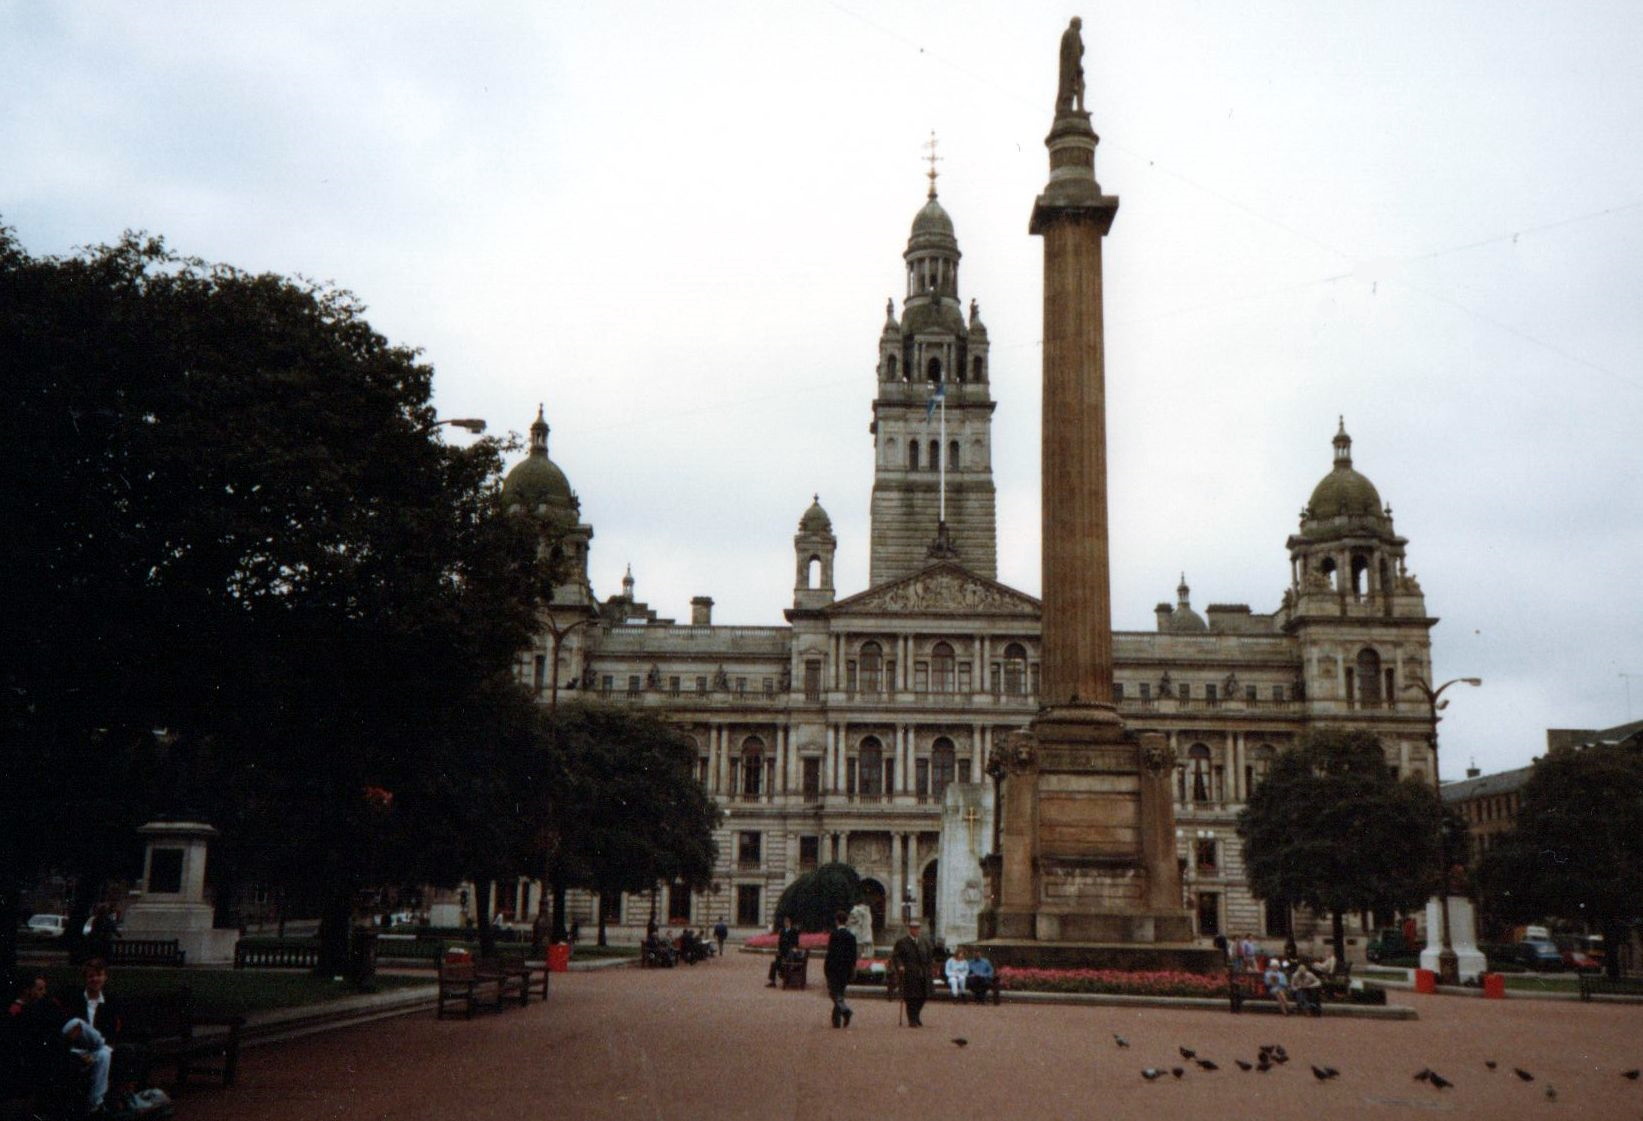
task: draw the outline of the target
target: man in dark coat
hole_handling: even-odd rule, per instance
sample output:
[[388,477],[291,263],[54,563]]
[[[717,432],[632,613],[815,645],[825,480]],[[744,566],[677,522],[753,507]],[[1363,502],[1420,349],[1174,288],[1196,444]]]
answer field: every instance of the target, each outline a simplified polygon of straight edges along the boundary
[[784,915],[782,921],[782,926],[779,931],[777,949],[768,973],[767,987],[776,987],[778,978],[782,964],[794,958],[799,951],[800,932],[791,915]]
[[833,1002],[831,1021],[833,1028],[848,1027],[853,1013],[845,1001],[845,991],[856,970],[858,950],[857,940],[847,926],[849,915],[841,909],[835,913],[835,927],[829,936],[824,966],[824,973],[830,998]]
[[897,972],[903,1001],[906,1006],[909,1027],[921,1027],[921,1011],[929,995],[932,971],[933,951],[930,941],[923,935],[919,917],[909,919],[907,932],[893,947],[891,958],[892,966]]

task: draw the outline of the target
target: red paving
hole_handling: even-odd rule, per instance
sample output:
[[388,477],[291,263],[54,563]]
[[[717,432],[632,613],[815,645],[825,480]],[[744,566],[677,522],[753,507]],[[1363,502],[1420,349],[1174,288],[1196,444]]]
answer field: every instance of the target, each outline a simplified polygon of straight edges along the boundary
[[[1393,995],[1418,1009],[1419,1021],[1321,1020],[1204,1011],[1013,1005],[929,1005],[921,1031],[897,1027],[897,1006],[880,998],[852,1000],[856,1017],[850,1030],[830,1030],[824,988],[784,992],[763,987],[767,958],[732,953],[726,960],[666,971],[613,970],[555,975],[551,1002],[460,1021],[420,1014],[251,1050],[244,1055],[235,1088],[192,1090],[179,1105],[179,1121],[303,1121],[307,1119],[627,1119],[705,1121],[833,1119],[1194,1118],[1215,1121],[1443,1116],[1501,1121],[1523,1117],[1643,1119],[1643,1081],[1625,1081],[1619,1072],[1643,1065],[1643,1006]],[[1282,1043],[1293,1061],[1265,1075],[1236,1070],[1234,1058],[1252,1059],[1260,1043]],[[1186,1066],[1185,1078],[1145,1082],[1138,1072],[1145,1066]],[[1176,1054],[1182,1044],[1221,1064],[1217,1072],[1203,1072]],[[1440,1092],[1410,1076],[1432,1066],[1456,1085]],[[1338,1067],[1340,1078],[1320,1084],[1308,1069],[1310,1063]],[[1536,1075],[1528,1084],[1510,1073],[1515,1064]],[[1118,1050],[1114,1031],[1132,1044]]]

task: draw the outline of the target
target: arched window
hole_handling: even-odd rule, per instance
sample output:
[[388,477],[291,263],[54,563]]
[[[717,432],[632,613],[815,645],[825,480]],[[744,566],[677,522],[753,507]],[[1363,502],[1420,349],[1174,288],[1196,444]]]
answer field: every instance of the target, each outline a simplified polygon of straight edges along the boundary
[[1369,560],[1364,555],[1354,554],[1351,558],[1351,590],[1354,596],[1363,596],[1366,591],[1366,574],[1369,568]]
[[938,471],[940,467],[940,445],[938,440],[931,440],[929,443],[929,452],[928,469],[932,471]]
[[805,572],[805,585],[806,589],[818,587],[818,583],[822,564],[821,558],[817,555],[812,555],[806,563]]
[[960,445],[958,440],[949,441],[947,467],[948,471],[955,471],[959,469],[960,463]]
[[1252,792],[1267,777],[1275,754],[1274,748],[1269,744],[1262,743],[1252,749],[1245,767],[1245,796]]
[[920,443],[916,440],[909,440],[907,445],[908,449],[908,469],[914,471],[919,470],[920,450]]
[[1332,557],[1326,557],[1319,563],[1319,570],[1327,580],[1331,589],[1335,591],[1341,591],[1337,575],[1337,567],[1335,561]]
[[984,381],[984,359],[979,355],[972,358],[972,380],[977,382]]
[[865,796],[877,797],[883,792],[883,749],[878,737],[868,736],[861,741],[858,751],[859,792]]
[[1374,650],[1366,647],[1359,652],[1356,659],[1356,673],[1359,699],[1362,706],[1368,707],[1379,705],[1381,701],[1380,679],[1381,675],[1381,660]]
[[898,358],[892,354],[887,356],[886,361],[886,375],[888,379],[894,379],[897,377],[898,363]]
[[882,647],[876,641],[869,641],[862,646],[859,660],[861,669],[862,691],[870,694],[880,692],[882,687],[883,665]]
[[1207,802],[1210,797],[1210,779],[1211,751],[1206,745],[1199,743],[1191,746],[1188,751],[1188,763],[1191,774],[1191,782],[1192,800],[1196,802]]
[[742,742],[741,757],[741,792],[745,798],[758,798],[762,792],[764,771],[764,743],[759,736],[749,736]]
[[927,380],[932,383],[939,383],[942,379],[942,366],[939,357],[931,357],[926,366]]
[[933,692],[948,693],[953,692],[955,688],[955,660],[953,647],[945,642],[937,642],[932,649],[931,662],[931,688]]
[[956,772],[956,751],[953,743],[948,737],[939,737],[934,742],[931,753],[931,792],[934,799],[940,802],[948,785],[954,781]]
[[1027,660],[1025,647],[1018,643],[1011,643],[1005,648],[1003,668],[1004,692],[1010,695],[1022,695],[1026,694]]

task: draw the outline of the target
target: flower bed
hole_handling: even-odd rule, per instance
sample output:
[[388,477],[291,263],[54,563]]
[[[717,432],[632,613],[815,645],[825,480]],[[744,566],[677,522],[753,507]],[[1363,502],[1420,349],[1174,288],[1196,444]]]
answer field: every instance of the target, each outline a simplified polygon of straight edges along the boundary
[[1000,987],[1005,990],[1069,993],[1098,993],[1123,995],[1226,998],[1228,994],[1225,976],[1212,976],[1176,971],[1135,972],[1116,970],[1002,967],[998,971]]
[[[743,946],[757,949],[775,949],[778,943],[779,934],[772,932],[767,932],[744,939]],[[828,932],[817,932],[815,933],[801,933],[799,937],[799,946],[804,949],[815,950],[825,950],[829,937]]]

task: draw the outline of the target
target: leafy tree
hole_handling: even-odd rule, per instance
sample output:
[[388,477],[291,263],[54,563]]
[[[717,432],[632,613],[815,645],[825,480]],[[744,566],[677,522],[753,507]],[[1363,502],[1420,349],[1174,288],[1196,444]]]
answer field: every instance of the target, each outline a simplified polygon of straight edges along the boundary
[[[538,837],[551,838],[550,885],[561,901],[565,887],[582,887],[604,895],[652,890],[659,882],[681,882],[694,891],[708,887],[718,849],[711,836],[723,816],[695,776],[696,758],[690,739],[657,717],[592,700],[576,700],[544,716],[541,773],[554,777],[541,793]],[[598,942],[605,943],[605,927],[601,908]],[[556,925],[563,923],[561,902],[556,909]]]
[[429,366],[375,333],[348,292],[181,257],[138,235],[67,259],[34,259],[0,228],[0,342],[14,399],[0,420],[0,488],[10,516],[0,551],[13,638],[0,649],[0,788],[13,792],[0,871],[0,940],[13,937],[17,886],[53,865],[89,889],[132,863],[135,824],[159,812],[206,816],[226,831],[212,862],[218,883],[247,876],[319,890],[324,899],[322,971],[338,968],[356,889],[406,855],[394,842],[395,798],[436,775],[484,764],[471,800],[422,801],[420,825],[438,840],[503,812],[505,788],[474,714],[504,689],[514,654],[530,637],[546,579],[533,526],[498,512],[499,445],[450,448],[437,438]]
[[1514,829],[1501,837],[1484,855],[1478,870],[1479,890],[1495,915],[1518,921],[1538,921],[1551,916],[1596,927],[1604,935],[1608,975],[1619,976],[1620,949],[1643,914],[1643,741],[1635,737],[1628,742],[1553,750],[1537,762],[1524,786]]
[[1344,914],[1363,910],[1400,910],[1415,906],[1431,892],[1438,866],[1438,833],[1441,810],[1434,790],[1415,779],[1392,779],[1378,738],[1364,732],[1324,729],[1309,734],[1293,749],[1280,754],[1239,815],[1238,826],[1253,893],[1261,898],[1280,898],[1331,914],[1335,955],[1344,961]]
[[835,911],[850,909],[861,898],[860,877],[852,867],[844,863],[832,862],[800,875],[784,891],[777,903],[775,914],[778,923],[790,914],[802,931],[813,932],[832,929]]

